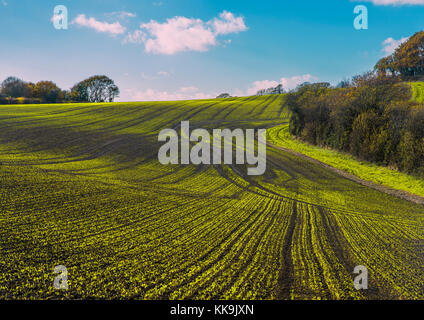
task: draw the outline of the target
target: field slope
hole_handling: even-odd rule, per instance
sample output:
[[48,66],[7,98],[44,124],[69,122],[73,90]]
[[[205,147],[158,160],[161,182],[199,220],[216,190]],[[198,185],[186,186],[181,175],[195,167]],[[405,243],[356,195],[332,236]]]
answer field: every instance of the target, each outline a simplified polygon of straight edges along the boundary
[[301,155],[307,156],[333,168],[341,170],[341,174],[346,175],[352,175],[353,180],[362,180],[365,185],[375,184],[375,188],[383,190],[388,193],[393,194],[401,198],[421,204],[424,204],[424,180],[418,177],[406,174],[399,171],[365,161],[361,161],[349,154],[336,150],[313,145],[294,138],[289,131],[289,124],[285,124],[276,126],[267,130],[267,142],[272,145],[284,148],[288,151],[298,152]]
[[412,100],[417,102],[422,103],[424,102],[424,82],[410,82],[409,85],[411,86],[412,94]]
[[[424,298],[424,247],[424,207],[362,186],[307,160],[268,146],[266,174],[258,177],[247,176],[243,165],[194,166],[162,165],[157,161],[158,148],[157,135],[161,129],[174,127],[186,119],[194,127],[211,128],[267,128],[287,123],[288,115],[282,95],[269,96],[213,100],[146,103],[83,104],[26,106],[0,106],[0,298],[47,298],[222,299],[383,299]],[[69,275],[69,291],[56,291],[53,287],[55,265],[66,265]],[[369,273],[369,290],[356,291],[353,284],[353,268],[365,264]]]

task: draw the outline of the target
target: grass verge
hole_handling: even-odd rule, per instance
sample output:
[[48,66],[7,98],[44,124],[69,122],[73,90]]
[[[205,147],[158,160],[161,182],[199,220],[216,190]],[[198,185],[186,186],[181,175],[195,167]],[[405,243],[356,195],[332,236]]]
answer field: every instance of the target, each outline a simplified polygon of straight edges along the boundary
[[320,161],[331,166],[357,176],[361,179],[369,181],[395,189],[405,191],[420,196],[424,196],[424,180],[386,167],[376,165],[366,161],[360,161],[352,156],[335,150],[327,149],[312,145],[293,139],[289,132],[289,125],[286,124],[274,127],[267,130],[267,140],[274,145],[293,150]]
[[412,92],[412,100],[417,102],[422,103],[424,102],[424,82],[410,82],[409,85],[411,86]]

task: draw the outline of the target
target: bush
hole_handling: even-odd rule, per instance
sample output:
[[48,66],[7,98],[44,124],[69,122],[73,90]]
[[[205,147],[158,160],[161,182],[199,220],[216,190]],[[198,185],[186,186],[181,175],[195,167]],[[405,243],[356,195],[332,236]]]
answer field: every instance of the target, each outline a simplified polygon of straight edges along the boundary
[[424,105],[410,101],[412,91],[396,78],[372,73],[367,73],[360,76],[354,77],[349,87],[335,89],[323,84],[308,84],[300,87],[294,92],[288,94],[286,101],[292,114],[290,122],[290,133],[311,144],[327,146],[350,153],[361,159],[392,166],[406,172],[413,173],[423,172],[424,164]]
[[41,99],[37,98],[28,98],[20,97],[16,98],[4,97],[0,97],[0,105],[11,104],[40,104],[42,103]]

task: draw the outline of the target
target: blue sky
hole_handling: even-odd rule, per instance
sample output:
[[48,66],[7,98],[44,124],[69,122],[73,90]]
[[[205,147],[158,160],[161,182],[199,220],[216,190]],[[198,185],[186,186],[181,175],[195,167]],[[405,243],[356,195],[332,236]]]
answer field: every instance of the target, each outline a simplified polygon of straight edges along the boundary
[[[121,90],[120,101],[141,100],[166,100],[213,97],[223,92],[241,96],[254,93],[257,89],[281,83],[288,89],[303,81],[328,81],[335,84],[342,79],[372,69],[376,61],[414,33],[423,29],[424,0],[382,0],[358,1],[342,0],[312,1],[186,0],[42,0],[0,0],[0,82],[11,74],[28,81],[52,80],[64,89],[94,74],[105,74],[112,78]],[[363,4],[368,8],[369,30],[356,30],[353,25],[355,6]],[[57,30],[52,23],[55,5],[65,5],[68,9],[68,30]]]

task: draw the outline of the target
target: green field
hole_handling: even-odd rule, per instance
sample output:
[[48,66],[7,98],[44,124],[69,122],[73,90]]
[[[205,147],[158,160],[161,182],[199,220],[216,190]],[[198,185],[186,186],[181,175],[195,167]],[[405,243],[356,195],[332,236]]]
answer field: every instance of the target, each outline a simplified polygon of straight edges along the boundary
[[269,142],[275,145],[298,152],[336,168],[354,175],[364,180],[369,181],[395,189],[404,191],[424,197],[424,180],[417,177],[400,172],[383,166],[379,166],[370,162],[357,160],[354,156],[335,150],[312,145],[293,138],[290,134],[288,124],[284,124],[279,126],[274,127],[267,130],[267,138]]
[[[424,299],[424,207],[368,188],[346,179],[323,167],[270,146],[267,150],[267,170],[264,176],[248,176],[244,165],[195,166],[191,165],[161,165],[157,160],[159,130],[176,127],[182,120],[190,120],[190,126],[205,128],[269,128],[288,123],[288,111],[283,107],[284,95],[218,100],[136,103],[0,106],[0,298],[39,299],[74,298],[175,299]],[[367,266],[369,274],[369,290],[356,291],[353,284],[353,268],[358,265]],[[66,265],[69,273],[69,291],[57,291],[53,287],[55,265]]]
[[412,91],[412,99],[420,103],[424,103],[424,82],[410,82],[409,84],[411,85]]
[[[397,190],[405,191],[408,193],[424,197],[424,181],[418,177],[406,174],[393,169],[371,163],[367,161],[361,161],[349,154],[336,150],[313,145],[301,141],[292,137],[289,131],[289,122],[270,128],[267,132],[267,139],[271,144],[291,150],[295,151],[338,169],[342,170],[359,178],[368,181]],[[424,82],[409,82],[411,89],[412,100],[420,103],[424,103]]]

